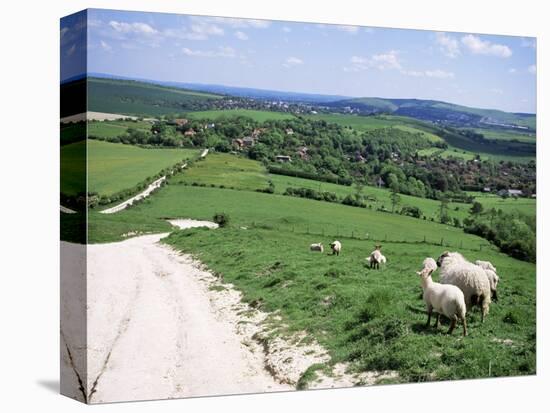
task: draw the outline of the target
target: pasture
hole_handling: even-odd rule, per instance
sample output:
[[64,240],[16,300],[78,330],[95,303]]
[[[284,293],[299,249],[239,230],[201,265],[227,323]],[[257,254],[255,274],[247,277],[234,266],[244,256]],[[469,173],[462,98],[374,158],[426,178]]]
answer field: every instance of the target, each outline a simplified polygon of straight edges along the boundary
[[264,122],[268,120],[285,120],[294,118],[295,117],[291,114],[280,112],[256,110],[240,109],[230,109],[226,110],[212,110],[191,112],[187,113],[187,116],[192,119],[208,119],[215,120],[221,117],[235,117],[239,116],[248,117],[258,122]]
[[131,128],[145,132],[151,132],[151,123],[146,121],[117,120],[113,120],[115,121],[88,122],[88,137],[105,138],[113,138],[125,134],[128,128]]
[[108,196],[121,190],[130,188],[156,174],[163,169],[184,160],[189,159],[198,154],[198,150],[180,149],[146,149],[134,146],[93,140],[88,140],[88,191]]
[[[243,299],[255,307],[281,315],[273,334],[284,336],[304,330],[329,350],[332,359],[329,363],[348,362],[352,371],[395,370],[400,374],[394,382],[404,382],[534,374],[536,370],[535,266],[509,257],[499,252],[484,239],[441,224],[377,211],[306,199],[227,188],[193,186],[183,178],[207,184],[223,182],[248,190],[269,180],[254,162],[238,157],[232,165],[228,155],[210,156],[174,178],[152,197],[129,209],[110,216],[89,212],[89,243],[117,241],[130,231],[153,232],[174,232],[164,241],[175,248],[198,258],[225,282],[231,283],[243,293]],[[488,319],[482,325],[477,310],[468,314],[469,336],[463,339],[456,330],[453,336],[446,335],[446,323],[438,330],[424,325],[426,318],[417,271],[426,256],[436,257],[446,249],[462,251],[468,259],[485,259],[494,263],[501,277],[498,303],[493,303]],[[165,222],[167,218],[189,218],[209,220],[220,211],[230,216],[229,227],[215,230],[176,230]],[[389,262],[378,271],[365,268],[365,258],[379,241]],[[326,245],[338,238],[343,244],[342,256],[336,257],[308,251],[311,243],[322,242]],[[315,376],[309,372],[301,382]],[[208,172],[208,161],[216,173]],[[277,177],[285,180],[293,177]]]
[[158,116],[187,111],[195,105],[211,100],[222,98],[218,95],[199,92],[135,81],[130,81],[96,78],[88,78],[88,111],[135,115]]

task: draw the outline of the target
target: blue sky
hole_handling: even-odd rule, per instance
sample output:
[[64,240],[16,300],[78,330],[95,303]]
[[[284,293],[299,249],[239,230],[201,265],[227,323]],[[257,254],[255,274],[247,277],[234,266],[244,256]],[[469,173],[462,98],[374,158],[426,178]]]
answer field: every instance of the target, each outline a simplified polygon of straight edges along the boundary
[[[358,96],[434,99],[471,106],[532,113],[536,112],[536,43],[534,38],[378,28],[351,26],[194,16],[90,9],[88,13],[88,71],[156,80],[218,84],[288,91]],[[74,21],[62,21],[62,57],[67,61],[81,56],[73,49],[85,46],[67,41]],[[75,75],[63,70],[62,79]]]

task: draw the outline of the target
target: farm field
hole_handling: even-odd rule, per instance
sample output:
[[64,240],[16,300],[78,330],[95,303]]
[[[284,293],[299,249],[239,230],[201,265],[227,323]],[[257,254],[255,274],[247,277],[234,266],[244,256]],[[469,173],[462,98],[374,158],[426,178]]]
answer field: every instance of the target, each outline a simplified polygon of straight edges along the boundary
[[[307,188],[319,191],[333,192],[341,198],[357,192],[355,186],[347,186],[282,175],[269,174],[260,163],[243,157],[227,154],[212,153],[205,160],[198,163],[183,174],[178,175],[171,180],[175,183],[183,182],[190,185],[194,183],[208,185],[223,186],[236,189],[253,191],[267,188],[270,180],[274,185],[275,193],[281,194],[285,192],[286,188]],[[472,192],[473,196],[483,204],[486,209],[493,207],[509,212],[515,209],[529,215],[535,215],[535,200],[529,199],[509,199],[503,200],[499,197]],[[440,201],[400,194],[401,201],[397,208],[399,209],[405,205],[418,207],[427,218],[439,219]],[[374,209],[381,208],[391,210],[390,190],[370,186],[364,186],[361,193],[369,198],[368,204],[372,205]],[[450,202],[448,212],[451,217],[456,217],[462,220],[469,215],[470,204]]]
[[141,82],[94,78],[88,78],[88,110],[92,111],[101,112],[134,115],[157,116],[174,113],[181,113],[189,109],[189,105],[199,104],[209,100],[222,98],[218,95],[162,86]]
[[198,150],[180,149],[145,149],[133,146],[92,140],[88,140],[88,192],[96,192],[101,195],[110,195],[124,189],[130,188],[149,177],[153,176],[163,169],[184,160],[189,159],[198,154]]
[[483,205],[484,211],[492,208],[499,209],[506,212],[518,211],[529,216],[536,216],[536,199],[522,198],[509,198],[505,199],[493,194],[489,194],[469,193],[477,197],[474,199]]
[[79,141],[61,146],[60,155],[60,175],[61,179],[60,184],[60,192],[65,195],[70,196],[74,196],[86,192],[86,140],[79,140]]
[[210,119],[214,120],[221,117],[227,117],[244,116],[249,117],[258,122],[264,122],[268,120],[280,120],[293,119],[295,115],[279,112],[255,110],[241,109],[230,109],[228,110],[214,110],[190,112],[186,115],[191,118],[198,119]]
[[151,128],[151,123],[146,121],[134,121],[124,120],[118,121],[88,122],[88,137],[107,138],[113,138],[125,134],[128,128],[132,128],[146,132],[150,132]]
[[475,132],[483,134],[485,138],[490,139],[502,140],[506,141],[515,140],[528,143],[536,144],[536,137],[535,133],[531,132],[518,132],[511,130],[488,129],[482,128],[476,128],[478,129],[473,129]]
[[439,142],[443,141],[440,137],[426,130],[429,125],[425,125],[424,129],[420,126],[422,122],[397,116],[363,116],[336,114],[318,114],[304,116],[308,119],[315,120],[324,120],[330,123],[335,123],[342,126],[347,126],[360,131],[365,131],[382,128],[393,127],[412,133],[420,133],[434,142]]

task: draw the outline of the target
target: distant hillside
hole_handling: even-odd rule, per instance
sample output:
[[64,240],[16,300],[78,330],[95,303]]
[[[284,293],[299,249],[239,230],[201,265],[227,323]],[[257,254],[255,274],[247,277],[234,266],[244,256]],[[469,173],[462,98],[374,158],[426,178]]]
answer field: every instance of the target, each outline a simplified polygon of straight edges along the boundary
[[481,127],[485,126],[509,128],[521,130],[536,130],[536,115],[523,113],[510,113],[498,110],[474,108],[438,101],[433,100],[405,99],[363,98],[354,98],[327,103],[328,107],[353,110],[365,113],[385,113],[404,116],[439,123],[445,123],[457,126]]
[[172,113],[179,113],[192,110],[204,110],[209,108],[209,101],[221,98],[219,95],[148,83],[132,80],[110,79],[89,77],[88,82],[88,110],[92,111],[133,115],[156,116]]

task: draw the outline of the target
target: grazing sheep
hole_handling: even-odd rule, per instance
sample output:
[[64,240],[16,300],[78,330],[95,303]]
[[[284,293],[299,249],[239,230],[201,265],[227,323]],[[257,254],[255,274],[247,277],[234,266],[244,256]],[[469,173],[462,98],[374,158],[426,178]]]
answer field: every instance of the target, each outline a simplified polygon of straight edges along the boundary
[[497,271],[496,269],[491,262],[487,261],[476,260],[475,263],[477,265],[484,269],[487,269],[492,271],[496,273]]
[[376,245],[374,250],[367,259],[370,265],[371,270],[372,269],[374,268],[379,269],[380,262],[381,263],[386,263],[386,258],[381,252],[381,245]]
[[440,268],[440,282],[443,284],[453,284],[460,288],[464,294],[466,306],[468,310],[473,306],[478,305],[481,310],[481,321],[483,322],[488,313],[491,300],[491,291],[490,284],[484,269],[468,261],[459,252],[445,252],[437,259],[437,264]]
[[491,299],[495,301],[495,302],[498,301],[497,288],[500,279],[496,272],[489,269],[484,269],[485,272],[489,281],[491,292]]
[[466,313],[466,306],[463,293],[459,287],[453,285],[436,283],[432,281],[431,274],[434,270],[426,266],[422,270],[416,273],[421,276],[421,280],[423,291],[423,299],[427,306],[428,318],[426,326],[430,326],[431,316],[434,310],[437,314],[435,325],[436,329],[439,325],[440,317],[441,313],[452,321],[447,334],[452,334],[458,320],[460,320],[463,326],[463,336],[467,336]]
[[324,248],[322,244],[323,243],[315,243],[310,245],[310,251],[320,251],[321,253],[324,252]]
[[330,244],[330,247],[332,251],[332,255],[337,255],[338,257],[341,251],[342,247],[342,246],[340,242],[336,240]]

